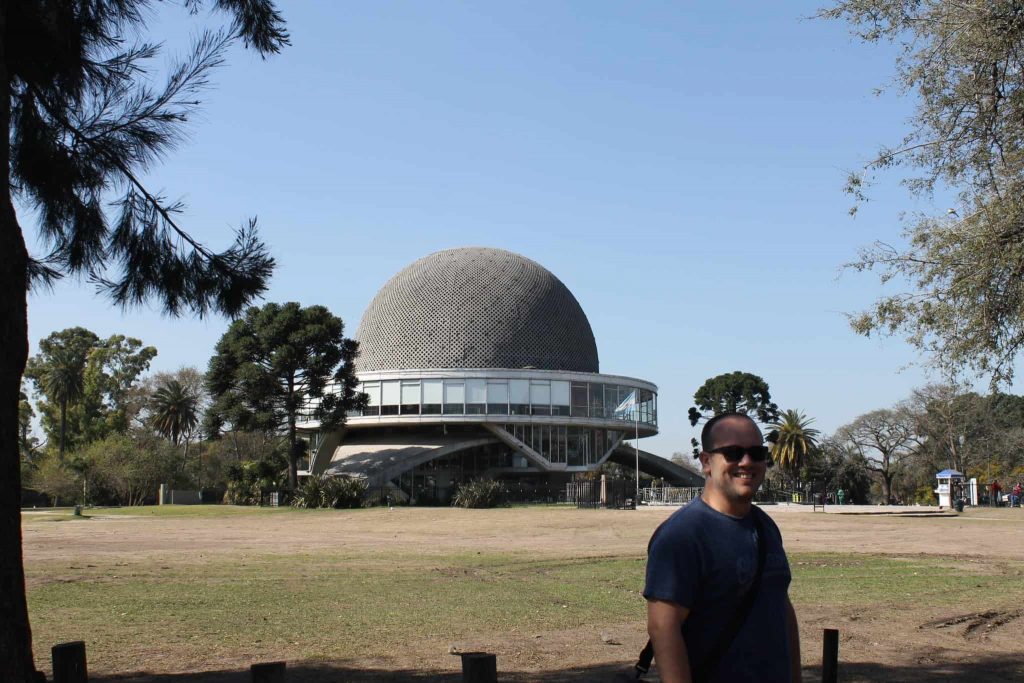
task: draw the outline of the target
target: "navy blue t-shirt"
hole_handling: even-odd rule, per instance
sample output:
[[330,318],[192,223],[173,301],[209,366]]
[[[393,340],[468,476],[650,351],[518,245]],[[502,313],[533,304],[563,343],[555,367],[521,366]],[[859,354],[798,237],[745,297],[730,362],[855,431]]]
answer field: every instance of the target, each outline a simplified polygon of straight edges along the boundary
[[649,550],[644,598],[674,602],[691,610],[682,628],[692,671],[703,662],[737,611],[743,596],[751,587],[757,568],[757,530],[752,516],[757,514],[766,537],[766,557],[761,584],[755,601],[746,620],[720,661],[712,681],[731,682],[788,683],[790,679],[789,651],[786,624],[787,593],[791,575],[778,528],[768,515],[754,506],[751,515],[739,519],[718,512],[698,498],[672,515],[655,534]]

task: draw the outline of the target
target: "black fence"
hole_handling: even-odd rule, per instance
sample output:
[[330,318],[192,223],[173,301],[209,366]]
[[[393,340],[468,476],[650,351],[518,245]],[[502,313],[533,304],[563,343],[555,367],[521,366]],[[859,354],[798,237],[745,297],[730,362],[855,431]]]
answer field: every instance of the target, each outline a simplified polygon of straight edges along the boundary
[[628,479],[613,479],[602,482],[598,480],[583,480],[570,482],[565,485],[565,498],[567,503],[573,503],[579,508],[595,508],[602,507],[614,509],[635,509],[636,501],[636,481]]

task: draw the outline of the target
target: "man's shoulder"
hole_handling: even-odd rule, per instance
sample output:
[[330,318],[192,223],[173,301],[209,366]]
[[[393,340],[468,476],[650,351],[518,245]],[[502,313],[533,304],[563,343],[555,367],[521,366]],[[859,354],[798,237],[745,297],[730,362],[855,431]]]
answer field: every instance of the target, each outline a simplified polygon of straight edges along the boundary
[[757,522],[767,530],[773,531],[775,533],[781,535],[781,533],[778,526],[772,517],[758,505],[752,505],[752,514]]
[[693,537],[702,527],[702,522],[705,516],[705,506],[697,499],[673,513],[658,527],[652,538],[652,542],[669,539],[678,540],[683,537]]

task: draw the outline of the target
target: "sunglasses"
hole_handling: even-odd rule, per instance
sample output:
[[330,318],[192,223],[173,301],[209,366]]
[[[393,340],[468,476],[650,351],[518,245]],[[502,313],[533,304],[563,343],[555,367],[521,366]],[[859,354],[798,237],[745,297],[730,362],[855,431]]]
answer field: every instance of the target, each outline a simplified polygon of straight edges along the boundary
[[769,447],[762,445],[748,447],[744,447],[736,445],[730,445],[712,449],[707,453],[720,453],[730,463],[738,463],[743,459],[744,455],[748,455],[753,462],[763,462],[767,460],[770,452]]

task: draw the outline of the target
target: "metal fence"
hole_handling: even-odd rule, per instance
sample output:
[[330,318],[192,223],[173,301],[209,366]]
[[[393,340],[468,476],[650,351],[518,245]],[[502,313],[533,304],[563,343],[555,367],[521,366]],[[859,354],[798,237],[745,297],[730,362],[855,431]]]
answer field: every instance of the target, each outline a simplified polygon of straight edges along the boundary
[[636,487],[635,479],[607,479],[603,482],[599,480],[582,480],[565,483],[565,502],[575,504],[579,508],[594,508],[603,507],[613,509],[635,509]]
[[641,489],[640,503],[648,505],[684,505],[699,497],[704,488],[700,487],[677,487],[660,486]]

